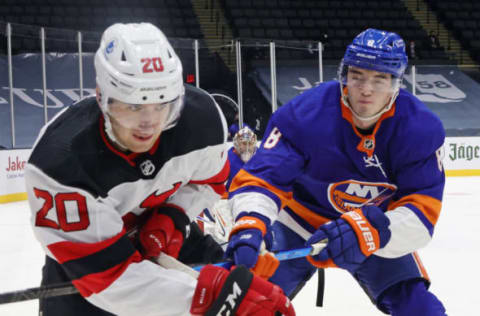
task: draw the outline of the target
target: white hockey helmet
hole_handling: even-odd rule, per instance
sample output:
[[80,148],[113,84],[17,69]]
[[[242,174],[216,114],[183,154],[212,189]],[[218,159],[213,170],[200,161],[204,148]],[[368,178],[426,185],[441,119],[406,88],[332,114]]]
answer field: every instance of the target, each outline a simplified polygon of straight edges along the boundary
[[240,156],[241,160],[245,163],[250,160],[255,153],[257,148],[256,146],[257,142],[257,137],[255,133],[251,129],[247,127],[243,127],[234,135],[233,139],[233,143],[236,153]]
[[[96,82],[101,92],[101,109],[104,114],[108,114],[109,99],[113,98],[127,104],[153,104],[164,103],[170,105],[169,114],[164,126],[164,130],[174,126],[180,115],[183,107],[184,87],[182,75],[182,65],[180,60],[165,36],[158,28],[149,23],[141,23],[123,24],[117,23],[106,29],[102,36],[100,46],[95,55]],[[105,115],[106,122],[109,126],[108,115]]]

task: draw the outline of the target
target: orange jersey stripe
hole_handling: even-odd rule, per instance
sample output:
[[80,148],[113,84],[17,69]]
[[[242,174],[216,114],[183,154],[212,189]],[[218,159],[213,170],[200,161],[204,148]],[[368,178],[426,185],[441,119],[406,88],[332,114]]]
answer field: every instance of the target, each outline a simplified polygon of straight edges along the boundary
[[417,208],[423,213],[433,226],[435,225],[439,217],[441,209],[442,203],[441,201],[430,196],[425,195],[421,194],[413,194],[405,196],[396,202],[391,202],[388,207],[389,211],[403,205],[410,204],[414,205]]
[[417,252],[413,252],[413,257],[416,263],[418,268],[419,268],[421,274],[425,279],[430,280],[430,279],[426,270]]
[[322,225],[332,220],[318,214],[304,206],[297,201],[293,199],[292,199],[287,202],[287,206],[291,208],[294,213],[295,213],[311,225],[316,229]]
[[248,186],[255,186],[263,188],[268,190],[274,194],[280,199],[282,204],[280,208],[283,208],[288,200],[291,200],[293,196],[292,192],[286,192],[275,187],[270,184],[264,180],[260,178],[254,176],[249,173],[243,169],[241,169],[236,175],[232,181],[229,192],[232,192],[240,188]]
[[331,220],[324,217],[314,212],[293,199],[293,195],[292,192],[286,192],[279,189],[271,185],[265,181],[259,178],[252,175],[245,170],[241,169],[234,178],[230,187],[230,191],[233,191],[239,188],[249,186],[256,186],[264,188],[270,191],[276,195],[281,201],[281,208],[283,208],[287,205],[299,216],[314,227],[317,228]]
[[[345,104],[341,98],[341,105],[342,117],[346,119],[351,125],[356,135],[361,139],[357,147],[360,152],[365,152],[370,158],[373,154],[374,150],[374,146],[371,148],[365,148],[364,145],[366,140],[369,139],[373,140],[374,145],[375,143],[375,137],[378,130],[383,120],[393,116],[395,112],[396,102],[393,103],[391,109],[386,112],[382,114],[376,123],[372,135],[362,135],[358,130],[353,120],[353,115],[351,111]],[[346,86],[343,90],[345,96],[349,92],[347,87]]]
[[255,217],[249,216],[244,216],[237,220],[233,228],[230,233],[230,237],[231,236],[238,232],[238,231],[255,228],[261,231],[262,232],[262,236],[265,236],[267,229],[265,223],[261,220]]

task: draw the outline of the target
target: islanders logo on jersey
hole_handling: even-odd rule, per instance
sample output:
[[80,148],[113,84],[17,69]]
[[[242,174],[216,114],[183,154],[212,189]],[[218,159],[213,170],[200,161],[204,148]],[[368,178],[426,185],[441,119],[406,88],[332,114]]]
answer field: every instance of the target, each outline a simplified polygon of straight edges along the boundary
[[330,184],[328,188],[328,199],[333,208],[339,212],[344,213],[363,206],[366,205],[379,205],[392,196],[396,192],[397,188],[394,184],[375,182],[364,182],[350,179],[348,180]]

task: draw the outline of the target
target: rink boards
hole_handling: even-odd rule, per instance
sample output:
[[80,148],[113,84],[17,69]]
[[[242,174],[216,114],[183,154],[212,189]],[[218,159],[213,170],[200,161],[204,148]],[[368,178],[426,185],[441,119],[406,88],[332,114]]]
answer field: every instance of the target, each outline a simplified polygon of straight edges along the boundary
[[[447,176],[480,176],[480,137],[447,137],[445,141],[443,163]],[[24,175],[24,169],[30,153],[30,149],[20,149],[18,150],[0,150],[0,203],[5,203],[24,200],[28,197],[25,192]]]

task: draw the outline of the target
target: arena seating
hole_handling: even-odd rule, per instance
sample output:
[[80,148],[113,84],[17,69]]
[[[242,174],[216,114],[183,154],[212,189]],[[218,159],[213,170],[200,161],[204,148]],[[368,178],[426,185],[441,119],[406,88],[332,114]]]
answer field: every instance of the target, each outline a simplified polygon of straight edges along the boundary
[[[222,0],[226,14],[236,37],[248,39],[287,40],[300,40],[321,41],[326,44],[324,58],[338,60],[342,55],[345,47],[353,37],[367,27],[386,29],[397,32],[407,41],[414,40],[420,53],[421,57],[448,62],[448,59],[443,49],[433,52],[428,49],[428,35],[412,16],[400,0],[364,1],[347,1],[311,0],[298,1],[282,0]],[[285,53],[278,56],[281,58],[290,59],[294,56]],[[304,58],[314,58],[311,53],[300,56]],[[299,53],[292,51],[294,55]]]
[[[87,0],[83,1],[67,0],[5,0],[0,3],[0,21],[8,22],[16,24],[33,25],[45,27],[49,39],[46,45],[47,51],[63,51],[70,52],[76,50],[75,38],[65,38],[66,42],[59,40],[59,31],[54,29],[66,29],[87,32],[96,32],[100,33],[108,26],[116,22],[150,22],[162,28],[166,35],[173,38],[204,38],[189,0],[137,0],[133,2],[125,0]],[[19,38],[14,40],[14,53],[37,51],[41,48],[38,43],[38,33],[27,36],[21,32],[16,32],[17,25],[13,31]],[[97,46],[91,47],[87,44],[84,50],[88,51]]]
[[470,51],[472,56],[475,60],[480,62],[480,2],[476,0],[452,1],[428,0],[429,5],[437,14],[441,20],[449,29],[453,31],[454,36],[458,39],[464,48]]
[[[382,28],[398,32],[407,41],[414,40],[420,58],[449,61],[443,49],[432,51],[428,49],[428,35],[410,14],[401,0],[354,0],[341,1],[319,0],[220,0],[235,36],[242,39],[252,39],[308,41],[322,41],[326,46],[324,58],[337,60],[341,57],[344,47],[353,37],[366,27]],[[144,21],[151,22],[162,28],[168,37],[191,38],[204,38],[190,0],[138,0],[134,2],[127,0],[4,0],[0,5],[0,20],[6,22],[47,27],[47,37],[59,35],[53,29],[80,30],[84,32],[100,32],[113,22],[135,22]],[[480,12],[470,11],[478,6],[473,0],[465,1],[460,5],[454,2],[449,2],[429,0],[435,9],[440,10],[449,27],[455,28],[465,47],[480,52],[480,46],[477,42],[476,25]],[[38,33],[14,41],[15,53],[39,50]],[[46,46],[47,51],[63,50],[70,52],[76,49],[75,38],[64,43],[55,39],[49,40]],[[313,54],[293,50],[279,54],[279,58],[313,58]],[[87,43],[84,49],[88,51],[95,47]]]

